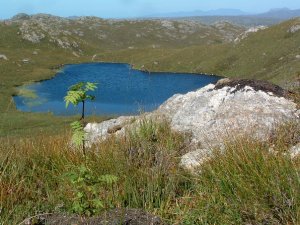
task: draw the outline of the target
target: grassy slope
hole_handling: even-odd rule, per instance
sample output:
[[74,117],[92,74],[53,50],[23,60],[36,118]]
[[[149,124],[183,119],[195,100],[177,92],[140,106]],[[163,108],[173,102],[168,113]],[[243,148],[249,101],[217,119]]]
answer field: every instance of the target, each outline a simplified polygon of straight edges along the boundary
[[[43,42],[40,44],[33,44],[27,41],[22,40],[20,36],[16,35],[18,31],[18,26],[6,26],[0,25],[0,52],[8,57],[8,61],[0,60],[0,77],[1,81],[0,85],[1,89],[0,90],[1,97],[0,102],[0,111],[1,115],[0,120],[0,135],[32,135],[43,132],[50,133],[55,133],[59,130],[63,130],[68,126],[67,124],[74,118],[66,117],[57,117],[50,114],[28,113],[18,112],[15,107],[12,96],[15,92],[15,86],[28,82],[38,81],[44,79],[50,78],[55,75],[56,69],[52,69],[63,63],[79,63],[85,61],[89,61],[89,59],[83,57],[79,59],[73,55],[70,51],[59,48],[53,44]],[[21,61],[28,58],[30,59],[30,63],[25,64]],[[38,55],[33,55],[33,51],[37,50]]]
[[[299,49],[300,32],[291,35],[286,31],[294,24],[299,23],[299,19],[283,23],[251,35],[238,44],[222,43],[220,33],[214,30],[215,28],[204,26],[203,31],[212,33],[204,39],[199,39],[201,32],[197,32],[183,41],[177,31],[173,31],[178,37],[170,38],[163,28],[157,28],[157,22],[145,21],[131,24],[130,22],[118,22],[112,26],[107,23],[101,24],[100,28],[88,29],[96,23],[88,20],[81,25],[72,21],[68,24],[63,24],[63,29],[80,29],[86,34],[82,37],[72,35],[71,39],[78,42],[83,53],[78,58],[71,53],[75,50],[59,48],[55,43],[49,42],[49,36],[37,45],[24,40],[18,34],[19,24],[13,24],[8,26],[0,23],[0,54],[5,54],[10,60],[0,60],[0,92],[1,96],[0,103],[0,135],[13,134],[22,134],[40,132],[57,132],[52,128],[63,129],[70,118],[60,118],[44,114],[23,113],[16,111],[11,95],[15,93],[15,86],[28,82],[50,78],[55,74],[57,65],[71,63],[90,62],[96,53],[96,61],[104,61],[125,62],[133,64],[135,68],[144,68],[151,71],[164,71],[205,73],[223,75],[231,77],[266,79],[282,85],[286,82],[291,82],[299,76],[300,64],[295,55],[300,54]],[[102,40],[97,39],[93,29],[100,30],[108,35],[108,39]],[[231,32],[237,32],[239,28],[226,25]],[[147,34],[146,37],[140,38],[136,37],[137,31],[142,34]],[[25,64],[21,61],[28,57],[31,63]],[[147,31],[143,25],[151,28],[152,33]],[[207,42],[211,39],[216,40],[207,46]],[[152,48],[153,44],[159,45],[159,48]],[[33,55],[33,51],[38,51],[37,55]],[[176,21],[174,27],[179,26]],[[134,45],[134,49],[127,48]],[[162,37],[155,35],[161,33]]]
[[[294,80],[299,77],[300,71],[300,62],[295,56],[300,54],[300,32],[288,35],[287,30],[295,23],[295,19],[272,27],[266,30],[252,34],[247,38],[235,45],[231,44],[219,44],[207,46],[194,46],[181,49],[165,50],[151,50],[147,49],[139,50],[123,50],[118,52],[118,54],[113,53],[109,54],[103,54],[102,59],[116,61],[132,62],[136,63],[138,67],[145,65],[147,69],[157,71],[180,71],[211,74],[212,73],[230,77],[251,78],[268,80],[281,85]],[[154,61],[160,62],[155,66]]]
[[[296,225],[300,223],[300,182],[299,178],[300,158],[292,160],[285,153],[289,147],[297,141],[295,137],[299,136],[299,126],[289,126],[285,127],[273,137],[272,143],[265,143],[244,139],[227,145],[225,154],[216,154],[215,159],[207,162],[203,165],[201,174],[193,176],[187,174],[179,168],[179,158],[184,152],[189,150],[180,134],[172,132],[167,123],[156,124],[150,121],[143,123],[140,129],[133,129],[126,138],[117,139],[113,138],[93,147],[85,159],[80,151],[74,151],[68,143],[69,135],[50,136],[45,135],[29,139],[1,139],[0,152],[0,163],[1,167],[0,180],[0,224],[18,224],[27,217],[42,213],[74,213],[73,203],[77,200],[78,189],[88,195],[82,202],[86,204],[99,199],[104,203],[104,208],[87,208],[83,214],[88,210],[96,209],[103,210],[118,207],[139,208],[160,216],[169,224],[182,224],[186,225],[207,224],[289,224]],[[96,194],[92,196],[91,191],[92,183],[105,174],[111,174],[120,178],[115,185],[101,185],[95,190]],[[84,163],[89,170],[89,182],[77,185],[71,182],[70,173],[80,174],[79,170]],[[272,145],[273,153],[268,150]]]

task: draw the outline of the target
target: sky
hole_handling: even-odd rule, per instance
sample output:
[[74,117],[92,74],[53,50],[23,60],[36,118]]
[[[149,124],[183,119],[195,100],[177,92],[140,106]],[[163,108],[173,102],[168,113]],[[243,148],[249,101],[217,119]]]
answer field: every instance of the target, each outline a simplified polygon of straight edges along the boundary
[[0,19],[7,19],[20,12],[30,14],[43,13],[47,13],[59,16],[96,16],[104,18],[115,18],[138,17],[162,13],[189,11],[202,10],[204,11],[222,8],[239,9],[245,12],[254,13],[258,13],[267,11],[273,8],[281,8],[286,7],[292,9],[300,9],[300,0],[0,0]]

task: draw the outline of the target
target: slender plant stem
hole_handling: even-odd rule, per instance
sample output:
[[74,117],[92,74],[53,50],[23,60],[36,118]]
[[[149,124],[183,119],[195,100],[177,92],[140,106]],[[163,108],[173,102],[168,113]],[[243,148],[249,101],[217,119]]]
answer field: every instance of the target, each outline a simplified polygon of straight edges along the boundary
[[83,99],[82,104],[82,115],[81,119],[84,120],[85,118],[85,102]]
[[[85,116],[85,102],[83,99],[82,104],[82,116],[81,118],[82,124],[83,129],[85,125],[85,120],[84,122]],[[82,140],[82,148],[84,156],[86,156],[85,140],[85,136]]]

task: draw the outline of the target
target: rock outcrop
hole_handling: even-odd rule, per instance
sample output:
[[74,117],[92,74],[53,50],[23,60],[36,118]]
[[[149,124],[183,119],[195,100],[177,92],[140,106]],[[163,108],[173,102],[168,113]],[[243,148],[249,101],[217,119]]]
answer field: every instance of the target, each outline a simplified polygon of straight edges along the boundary
[[264,30],[268,28],[269,27],[265,26],[260,25],[260,26],[253,27],[249,28],[249,29],[238,36],[234,41],[235,43],[239,43],[242,40],[248,37],[251,33],[255,33],[261,30]]
[[[211,84],[198,90],[184,94],[178,94],[173,96],[163,104],[155,111],[146,115],[146,118],[163,118],[169,121],[173,130],[183,133],[189,133],[191,150],[196,150],[183,156],[181,163],[185,168],[190,169],[200,164],[210,156],[212,149],[217,148],[223,148],[226,142],[236,138],[246,136],[253,139],[262,140],[267,140],[278,125],[289,121],[299,121],[300,112],[297,108],[297,106],[289,97],[289,92],[277,86],[264,81],[242,80],[234,80],[224,79],[215,84]],[[132,126],[138,126],[139,117],[134,120],[130,117],[120,117],[120,118],[103,122],[99,124],[88,124],[85,130],[89,133],[90,143],[95,142],[100,139],[102,140],[114,133],[107,131],[112,130],[119,135],[125,134],[125,128]],[[114,129],[117,125],[118,129]]]
[[171,127],[175,130],[182,132],[187,132],[192,134],[192,143],[199,145],[204,148],[221,147],[225,141],[235,137],[246,136],[262,140],[267,139],[276,125],[289,121],[299,119],[299,113],[295,103],[287,98],[287,92],[277,86],[269,84],[265,82],[256,82],[244,80],[236,80],[226,82],[222,81],[215,85],[211,84],[199,90],[183,95],[176,95],[171,98],[158,109],[156,113],[164,114],[170,119]]
[[[147,114],[146,118],[164,118],[170,121],[172,128],[177,131],[191,134],[192,138],[192,143],[196,146],[200,146],[205,148],[222,147],[224,141],[232,137],[245,136],[263,140],[269,137],[276,125],[289,121],[299,120],[299,111],[296,104],[292,100],[288,99],[288,92],[278,86],[262,81],[240,80],[229,80],[223,79],[215,85],[211,84],[198,90],[182,95],[178,94],[173,96],[162,105],[154,112]],[[123,133],[125,128],[137,122],[133,117],[120,117],[97,124],[88,124],[85,129],[88,133],[90,142],[106,139],[109,135],[113,134],[112,130],[116,130],[117,135]],[[117,127],[120,129],[113,129]]]
[[288,32],[293,33],[295,33],[299,31],[300,29],[300,24],[299,24],[292,26],[288,31]]
[[[98,40],[101,46],[103,44],[119,49],[132,47],[136,48],[141,46],[148,47],[159,48],[160,44],[157,43],[167,42],[182,46],[192,46],[201,43],[208,44],[217,42],[222,43],[232,42],[241,32],[245,31],[244,27],[227,23],[222,25],[215,26],[203,24],[197,21],[183,20],[169,20],[165,19],[161,20],[141,20],[137,19],[127,20],[106,20],[95,17],[82,17],[66,18],[42,14],[30,15],[20,14],[5,22],[14,23],[19,24],[19,30],[18,34],[25,40],[33,43],[48,42],[56,45],[57,47],[74,51],[78,54],[78,52],[84,51],[84,46],[92,40]],[[122,42],[118,41],[121,33],[123,36]]]

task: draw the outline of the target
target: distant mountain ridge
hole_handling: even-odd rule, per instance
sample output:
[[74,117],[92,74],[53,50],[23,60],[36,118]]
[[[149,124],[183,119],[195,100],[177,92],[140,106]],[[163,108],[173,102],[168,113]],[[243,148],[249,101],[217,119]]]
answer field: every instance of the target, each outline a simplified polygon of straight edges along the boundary
[[269,11],[262,13],[257,14],[249,13],[243,11],[238,9],[219,9],[206,11],[198,10],[193,11],[189,12],[178,12],[164,13],[147,16],[147,18],[150,17],[163,17],[161,18],[167,17],[171,18],[186,17],[194,17],[215,16],[241,16],[265,18],[270,18],[286,20],[289,19],[296,17],[300,17],[300,9],[290,10],[292,9],[286,8],[278,8],[274,9],[270,9]]
[[300,17],[300,9],[290,10],[292,9],[284,8],[280,8],[276,9],[272,9],[265,13],[257,14],[253,16],[268,18],[284,19],[285,20],[290,19],[296,17]]
[[215,10],[204,11],[202,10],[197,10],[189,12],[183,12],[185,11],[179,12],[175,12],[165,13],[155,14],[147,16],[145,17],[184,17],[203,16],[216,16],[220,15],[225,16],[237,16],[250,14],[237,9],[217,9]]

